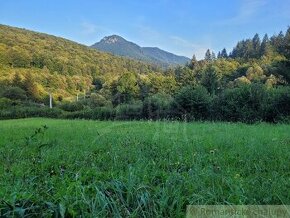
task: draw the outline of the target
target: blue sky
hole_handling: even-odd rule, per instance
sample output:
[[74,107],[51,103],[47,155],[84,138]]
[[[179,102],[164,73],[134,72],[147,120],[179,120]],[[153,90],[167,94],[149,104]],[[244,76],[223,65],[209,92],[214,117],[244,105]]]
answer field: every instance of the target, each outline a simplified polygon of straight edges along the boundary
[[190,57],[195,53],[198,58],[203,58],[206,49],[210,48],[217,52],[224,47],[231,50],[238,40],[251,37],[256,33],[262,35],[266,33],[270,35],[277,34],[281,30],[285,31],[290,24],[290,0],[175,0],[53,0],[2,0],[0,4],[0,23],[8,25],[20,27],[63,37],[83,44],[90,45],[98,41],[105,36],[115,34],[119,35],[142,46],[149,46],[158,47],[174,53]]

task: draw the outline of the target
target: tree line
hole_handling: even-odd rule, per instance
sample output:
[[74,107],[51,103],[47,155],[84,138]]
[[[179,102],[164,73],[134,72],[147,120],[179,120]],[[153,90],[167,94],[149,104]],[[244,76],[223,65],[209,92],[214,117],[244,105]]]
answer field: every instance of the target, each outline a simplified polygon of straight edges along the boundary
[[[241,40],[229,53],[224,49],[216,54],[208,49],[203,60],[197,60],[194,55],[190,63],[184,66],[162,70],[157,67],[95,51],[67,40],[42,34],[0,25],[0,84],[2,88],[0,92],[0,106],[2,118],[10,118],[22,116],[52,116],[66,118],[108,119],[156,119],[197,120],[210,120],[252,122],[260,121],[275,122],[289,120],[290,106],[290,92],[289,88],[290,76],[290,27],[284,35],[282,32],[269,38],[266,34],[261,41],[258,33],[251,39]],[[50,111],[44,106],[48,104],[48,93],[53,93],[55,109]],[[52,58],[43,57],[44,52]],[[76,95],[83,96],[77,101]],[[33,50],[27,44],[33,44]],[[9,33],[4,35],[1,30]],[[12,51],[19,49],[20,53]]]

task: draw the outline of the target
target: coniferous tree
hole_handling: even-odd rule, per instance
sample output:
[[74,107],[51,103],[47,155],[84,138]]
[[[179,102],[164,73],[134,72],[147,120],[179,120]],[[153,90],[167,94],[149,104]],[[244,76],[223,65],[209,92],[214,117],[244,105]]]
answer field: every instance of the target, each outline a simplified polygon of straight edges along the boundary
[[205,58],[203,58],[207,61],[211,61],[212,59],[212,55],[210,51],[210,49],[207,49],[206,53],[205,54]]
[[201,79],[201,84],[207,89],[209,93],[214,95],[217,90],[219,85],[219,81],[218,76],[216,70],[212,67],[208,67],[210,68],[207,68],[203,75]]
[[253,58],[259,58],[260,52],[261,42],[260,38],[258,34],[255,34],[255,35],[252,41],[253,51],[253,52],[250,56]]
[[211,58],[212,60],[216,60],[216,55],[212,50]]
[[272,51],[269,39],[267,34],[265,34],[265,36],[263,38],[261,45],[260,52],[260,56],[268,56],[270,55]]
[[279,54],[283,53],[284,45],[284,35],[282,31],[279,31],[281,32],[277,35],[279,36],[273,36],[271,39],[271,43],[272,45],[278,53],[281,53]]
[[[232,57],[235,58],[246,58],[244,59],[254,58],[256,57],[255,50],[253,44],[253,40],[249,39],[245,40],[243,40],[239,42],[238,43],[234,49],[233,49],[232,53]],[[255,37],[255,43],[258,45],[259,45],[259,41],[257,37]],[[256,47],[260,47],[261,46],[256,46]]]
[[244,58],[248,59],[249,58],[254,58],[255,56],[255,51],[253,47],[253,41],[249,39],[247,40],[246,40],[243,48],[244,54]]
[[289,26],[285,35],[284,41],[285,47],[285,52],[284,52],[286,57],[289,59],[290,59],[290,28]]
[[236,46],[234,48],[231,55],[233,59],[234,58],[241,58],[245,57],[245,48],[244,50],[246,42],[243,39],[242,41],[238,42]]
[[221,55],[220,53],[221,58],[228,58],[228,55],[226,49],[224,48],[221,53]]
[[195,53],[192,57],[191,61],[189,65],[190,68],[193,69],[197,66],[198,62],[196,58]]
[[210,49],[208,49],[205,54],[205,60],[207,61],[211,61],[212,59]]

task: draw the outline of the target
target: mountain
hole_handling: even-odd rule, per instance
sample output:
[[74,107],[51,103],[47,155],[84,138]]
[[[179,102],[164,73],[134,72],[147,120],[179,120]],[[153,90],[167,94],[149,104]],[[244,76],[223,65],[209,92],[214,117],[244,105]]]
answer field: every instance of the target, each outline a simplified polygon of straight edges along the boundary
[[183,56],[179,56],[165,51],[155,47],[142,47],[132,42],[126,40],[120,36],[116,35],[111,35],[113,36],[108,36],[103,38],[100,42],[94,44],[91,47],[99,50],[111,53],[115,55],[123,56],[152,63],[166,67],[170,66],[183,65],[189,62],[191,60],[188,58]]

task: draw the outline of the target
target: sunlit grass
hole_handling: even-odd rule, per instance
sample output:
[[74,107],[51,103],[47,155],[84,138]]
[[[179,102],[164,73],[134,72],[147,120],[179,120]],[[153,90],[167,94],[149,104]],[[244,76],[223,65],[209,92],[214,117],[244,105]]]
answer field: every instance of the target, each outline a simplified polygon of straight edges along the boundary
[[[261,124],[252,125],[224,123],[202,123],[156,122],[71,121],[43,119],[18,120],[0,121],[0,197],[4,200],[0,205],[2,214],[36,214],[82,215],[86,217],[119,216],[127,216],[138,217],[143,216],[184,217],[187,204],[290,204],[290,126],[281,124],[277,125]],[[40,132],[33,136],[38,127]]]

